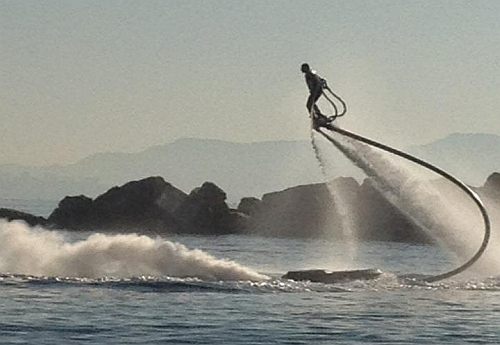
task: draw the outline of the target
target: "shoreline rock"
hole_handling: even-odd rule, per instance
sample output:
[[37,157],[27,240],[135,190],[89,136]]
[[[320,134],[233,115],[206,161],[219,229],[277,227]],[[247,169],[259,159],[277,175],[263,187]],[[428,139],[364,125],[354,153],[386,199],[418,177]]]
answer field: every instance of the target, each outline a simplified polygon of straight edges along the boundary
[[[324,238],[342,238],[341,228],[346,226],[337,210],[342,210],[360,239],[420,243],[428,243],[432,240],[395,207],[388,202],[373,186],[369,177],[360,184],[353,178],[340,177],[330,182],[337,194],[332,197],[327,184],[323,183],[298,186],[266,194],[260,199],[253,197],[242,198],[236,210],[226,204],[227,194],[213,182],[206,182],[186,194],[157,175],[115,187],[94,199],[82,195],[64,197],[47,219],[11,209],[0,209],[0,217],[9,221],[22,220],[31,226],[39,225],[51,229],[62,229],[76,231],[109,231],[163,234],[185,234],[208,235],[239,234],[279,237]],[[490,175],[483,186],[474,188],[479,194],[500,205],[500,173],[496,172]]]
[[49,226],[50,222],[46,219],[44,217],[32,215],[32,214],[12,209],[6,208],[0,208],[0,220],[3,219],[7,220],[8,222],[13,221],[20,220],[25,222],[32,227],[37,226]]

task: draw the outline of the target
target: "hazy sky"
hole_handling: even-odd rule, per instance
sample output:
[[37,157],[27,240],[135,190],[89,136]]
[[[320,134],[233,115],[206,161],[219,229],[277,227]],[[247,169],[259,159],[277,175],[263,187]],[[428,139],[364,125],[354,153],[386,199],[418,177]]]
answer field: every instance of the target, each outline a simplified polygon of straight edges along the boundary
[[74,162],[92,153],[109,151],[132,152],[185,137],[210,138],[245,142],[284,139],[307,139],[310,128],[305,106],[307,91],[300,68],[300,63],[309,62],[348,103],[349,113],[339,123],[346,128],[399,147],[430,142],[454,132],[480,132],[500,134],[500,1],[441,0],[423,1],[330,0],[302,1],[116,1],[46,1],[0,0],[0,88],[0,163],[45,164]]

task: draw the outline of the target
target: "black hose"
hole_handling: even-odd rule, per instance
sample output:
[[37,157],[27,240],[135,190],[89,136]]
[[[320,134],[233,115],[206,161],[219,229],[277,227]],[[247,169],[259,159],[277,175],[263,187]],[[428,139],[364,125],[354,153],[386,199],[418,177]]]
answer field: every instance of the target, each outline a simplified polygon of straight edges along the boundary
[[334,114],[332,116],[336,118],[336,117],[340,117],[345,115],[347,111],[347,106],[345,102],[337,95],[327,86],[324,88],[342,105],[342,112],[339,113],[338,109],[334,101],[324,92],[323,91],[323,95],[328,101],[332,106],[334,110]]
[[[463,182],[441,169],[429,163],[407,153],[351,132],[329,124],[326,128],[330,130],[372,146],[383,150],[411,161],[433,171],[452,182],[468,195],[478,207],[483,218],[485,230],[483,241],[480,247],[474,256],[465,263],[454,269],[441,274],[424,277],[422,281],[429,282],[434,282],[449,278],[463,272],[474,264],[479,259],[486,249],[490,238],[491,228],[490,220],[486,209],[480,197],[470,188]],[[317,131],[323,135],[324,137],[335,145],[335,140],[318,127]]]

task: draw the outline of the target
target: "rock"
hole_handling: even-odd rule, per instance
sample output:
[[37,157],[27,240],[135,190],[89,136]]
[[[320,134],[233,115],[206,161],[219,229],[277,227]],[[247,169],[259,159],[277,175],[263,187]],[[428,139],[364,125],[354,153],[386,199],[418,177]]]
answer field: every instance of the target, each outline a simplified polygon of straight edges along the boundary
[[245,197],[247,198],[242,198],[237,208],[238,211],[246,215],[250,216],[254,216],[258,213],[262,203],[260,199],[253,197]]
[[269,193],[264,195],[258,211],[253,218],[253,232],[265,236],[292,237],[321,237],[335,227],[335,219],[338,218],[331,197],[325,184],[314,184],[294,187],[279,192]]
[[0,218],[9,221],[17,220],[21,220],[25,222],[31,226],[48,226],[51,224],[43,217],[37,216],[27,213],[11,209],[5,208],[0,208]]
[[231,233],[237,233],[247,226],[248,216],[236,210],[230,209],[226,203],[226,194],[221,188],[210,182],[206,182],[200,187],[196,188],[188,195],[169,184],[160,177],[151,177],[137,181],[133,181],[119,187],[114,187],[93,200],[85,196],[66,197],[59,204],[58,208],[50,215],[49,220],[59,228],[78,230],[104,230],[164,233],[222,234]]
[[220,188],[212,182],[205,182],[202,186],[194,189],[191,192],[178,209],[175,215],[178,220],[181,227],[181,232],[186,233],[207,234],[218,234],[235,233],[240,232],[246,223],[246,217],[241,213],[230,209],[226,203],[226,193]]
[[[193,189],[188,195],[166,182],[160,177],[150,177],[145,179],[130,182],[120,187],[115,187],[93,200],[83,195],[64,198],[48,219],[49,223],[65,229],[128,231],[162,233],[181,233],[211,235],[245,233],[265,236],[343,239],[346,224],[358,239],[426,243],[431,242],[431,238],[385,198],[375,187],[368,177],[361,185],[353,178],[341,177],[330,182],[293,187],[281,191],[265,194],[261,200],[251,197],[242,199],[235,211],[226,204],[226,193],[212,182],[206,182],[201,186]],[[477,189],[482,195],[486,193],[500,202],[500,173],[493,173],[482,187]],[[433,182],[437,190],[448,198],[464,198],[460,190],[445,181],[438,180]],[[17,214],[7,219],[28,219],[26,215]],[[43,222],[44,218],[29,220],[30,225]],[[497,207],[495,202],[491,202],[492,208]]]
[[177,224],[174,214],[188,196],[159,177],[151,177],[142,180],[130,182],[120,187],[114,187],[94,200],[84,196],[74,197],[67,197],[61,201],[57,209],[50,215],[49,220],[58,226],[67,229],[79,229],[83,230],[100,229],[127,230],[147,232],[168,232],[175,231]]
[[81,229],[90,228],[92,225],[92,199],[83,195],[78,196],[68,196],[59,202],[58,206],[51,214],[48,219],[52,223],[59,227],[67,229]]
[[323,237],[339,239],[345,238],[344,227],[352,227],[351,231],[359,239],[426,243],[430,241],[429,237],[400,211],[386,200],[373,186],[370,179],[366,179],[361,186],[352,178],[340,177],[327,184],[304,185],[264,195],[261,202],[253,201],[247,201],[238,208],[245,209],[252,205],[251,217],[252,233],[266,236],[289,237]]
[[374,186],[370,178],[366,178],[360,188],[358,202],[357,206],[358,234],[362,239],[386,241],[406,242],[427,243],[431,242],[431,238],[420,228],[414,224],[411,220],[385,198]]

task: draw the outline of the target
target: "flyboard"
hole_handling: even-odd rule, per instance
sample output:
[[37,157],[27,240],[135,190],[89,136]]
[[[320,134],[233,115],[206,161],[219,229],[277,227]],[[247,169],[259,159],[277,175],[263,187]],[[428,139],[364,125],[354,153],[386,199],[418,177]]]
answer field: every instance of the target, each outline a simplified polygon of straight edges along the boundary
[[308,281],[327,284],[331,284],[348,281],[357,280],[369,280],[377,278],[382,274],[382,271],[378,269],[363,269],[357,270],[335,271],[331,272],[321,269],[312,269],[310,270],[289,271],[281,278],[285,279],[289,279],[297,281]]
[[[472,266],[482,255],[486,249],[491,235],[491,223],[486,209],[480,197],[469,187],[462,181],[436,166],[430,163],[402,151],[352,132],[346,130],[332,124],[336,118],[345,115],[347,108],[344,102],[327,87],[326,88],[336,99],[340,101],[343,107],[342,112],[339,112],[333,101],[324,95],[332,105],[334,109],[334,115],[328,116],[311,114],[313,130],[315,130],[333,144],[336,145],[336,140],[329,135],[328,131],[334,132],[377,148],[403,158],[428,169],[450,181],[458,187],[471,198],[479,210],[483,219],[484,229],[484,236],[481,244],[474,256],[458,267],[449,271],[440,274],[432,275],[420,275],[418,280],[429,283],[438,281],[452,277],[463,272]],[[368,280],[377,278],[383,272],[377,269],[368,269],[345,271],[336,271],[330,272],[320,269],[311,269],[313,270],[290,271],[282,277],[285,279],[290,279],[298,281],[303,281],[320,282],[328,284],[352,280]],[[411,275],[407,275],[403,277],[411,277]]]

